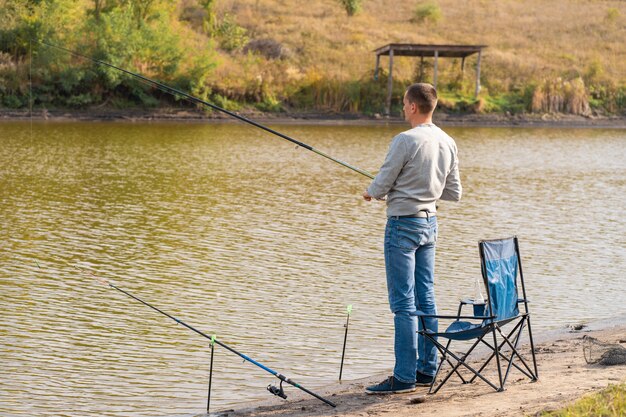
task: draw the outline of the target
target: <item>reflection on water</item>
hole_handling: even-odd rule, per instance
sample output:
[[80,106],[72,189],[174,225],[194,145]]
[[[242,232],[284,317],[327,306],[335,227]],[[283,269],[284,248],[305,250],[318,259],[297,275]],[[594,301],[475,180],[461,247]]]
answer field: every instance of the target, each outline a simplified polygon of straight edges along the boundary
[[[343,338],[346,304],[354,305],[343,379],[360,378],[392,367],[392,317],[387,307],[382,248],[384,205],[359,199],[368,179],[287,142],[244,126],[185,124],[90,124],[0,123],[0,212],[1,218],[0,261],[0,415],[136,416],[197,415],[205,409],[209,358],[209,342],[73,268],[80,265],[282,373],[313,389],[337,380]],[[626,312],[625,279],[626,140],[621,130],[503,129],[447,129],[458,141],[465,195],[461,204],[441,203],[436,292],[441,312],[453,312],[457,298],[473,294],[473,280],[479,273],[477,240],[518,234],[535,328],[545,329],[599,317],[609,317]],[[404,127],[317,127],[279,126],[280,130],[363,169],[377,171],[391,137]],[[250,399],[269,398],[265,388],[275,378],[223,349],[216,348],[212,409],[228,408]]]

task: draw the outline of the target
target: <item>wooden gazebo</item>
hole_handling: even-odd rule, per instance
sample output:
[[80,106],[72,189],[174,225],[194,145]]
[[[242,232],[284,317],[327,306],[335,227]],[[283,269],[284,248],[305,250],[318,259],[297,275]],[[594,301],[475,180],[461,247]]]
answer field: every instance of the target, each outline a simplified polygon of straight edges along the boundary
[[438,58],[461,58],[461,70],[464,74],[465,60],[469,55],[478,54],[476,69],[476,80],[475,95],[477,96],[480,90],[480,69],[482,49],[488,47],[485,45],[435,45],[413,44],[395,44],[391,43],[375,50],[376,56],[375,78],[377,78],[379,69],[381,55],[389,55],[389,61],[388,93],[386,103],[386,115],[390,114],[392,87],[392,82],[393,60],[394,56],[406,56],[421,57],[421,62],[420,71],[423,76],[423,63],[425,57],[434,57],[434,67],[433,86],[437,87]]

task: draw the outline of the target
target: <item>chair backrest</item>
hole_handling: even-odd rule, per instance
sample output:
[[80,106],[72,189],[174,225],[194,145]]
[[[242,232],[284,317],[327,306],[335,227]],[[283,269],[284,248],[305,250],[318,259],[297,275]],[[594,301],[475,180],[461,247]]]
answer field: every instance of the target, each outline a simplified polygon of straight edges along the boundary
[[487,293],[489,308],[488,314],[496,316],[496,321],[505,320],[519,315],[518,300],[517,278],[520,271],[519,264],[519,254],[517,240],[516,236],[510,238],[491,240],[484,240],[479,242],[479,247],[481,262],[481,269]]

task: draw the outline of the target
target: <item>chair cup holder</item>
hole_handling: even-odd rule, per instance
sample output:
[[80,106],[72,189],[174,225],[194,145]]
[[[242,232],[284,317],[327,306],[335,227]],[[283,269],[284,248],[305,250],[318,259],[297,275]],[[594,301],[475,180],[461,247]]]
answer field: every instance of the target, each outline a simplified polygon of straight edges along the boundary
[[473,306],[473,315],[476,317],[485,317],[489,315],[488,312],[488,307],[486,303],[474,303]]

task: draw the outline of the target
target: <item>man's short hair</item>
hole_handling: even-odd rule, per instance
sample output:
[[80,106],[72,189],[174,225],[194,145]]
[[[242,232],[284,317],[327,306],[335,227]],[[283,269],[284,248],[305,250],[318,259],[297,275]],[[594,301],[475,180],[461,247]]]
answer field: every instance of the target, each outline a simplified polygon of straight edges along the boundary
[[425,83],[415,83],[408,87],[406,91],[406,96],[409,102],[416,104],[420,112],[420,113],[427,114],[433,112],[438,101],[436,89],[431,84]]

